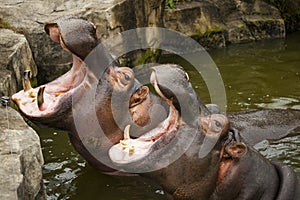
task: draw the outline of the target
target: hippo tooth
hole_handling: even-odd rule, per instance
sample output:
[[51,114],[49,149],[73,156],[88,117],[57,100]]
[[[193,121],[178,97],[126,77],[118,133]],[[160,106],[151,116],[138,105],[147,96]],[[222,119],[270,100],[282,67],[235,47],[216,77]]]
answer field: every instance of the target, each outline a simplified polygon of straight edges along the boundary
[[130,146],[129,149],[129,155],[133,155],[134,151],[134,146]]
[[125,127],[124,134],[124,140],[126,140],[130,139],[130,135],[129,131],[130,129],[130,125],[128,125]]
[[122,140],[121,139],[120,143],[122,147],[123,151],[124,150],[128,147],[126,143]]
[[37,101],[39,109],[41,110],[41,108],[44,102],[44,96],[43,98],[45,86],[41,86],[38,91]]
[[24,73],[23,84],[23,88],[25,92],[31,89],[32,89],[30,82],[30,75],[31,71],[29,70],[25,70]]

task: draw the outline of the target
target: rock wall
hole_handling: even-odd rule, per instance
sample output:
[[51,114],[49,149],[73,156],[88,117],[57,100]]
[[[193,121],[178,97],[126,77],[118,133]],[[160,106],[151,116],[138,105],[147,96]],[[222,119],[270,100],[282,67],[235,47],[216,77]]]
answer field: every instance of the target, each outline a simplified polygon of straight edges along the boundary
[[108,37],[126,30],[132,29],[137,27],[154,26],[163,26],[186,34],[193,37],[206,47],[222,47],[232,43],[246,42],[268,38],[279,38],[285,36],[285,32],[284,21],[279,10],[266,2],[275,0],[230,0],[226,1],[216,0],[195,0],[176,5],[177,9],[164,9],[165,0],[64,0],[55,0],[51,1],[37,0],[28,1],[12,0],[8,1],[4,0],[0,0],[0,18],[11,27],[19,33],[24,34],[28,41],[32,50],[34,59],[39,69],[38,77],[39,85],[51,80],[68,70],[71,65],[71,59],[70,55],[64,52],[59,45],[50,40],[43,29],[44,23],[65,15],[74,15],[81,16],[93,22],[97,27],[97,34],[100,39],[104,40]]
[[273,5],[280,11],[281,15],[285,22],[286,31],[288,32],[292,32],[299,31],[300,29],[300,0],[264,0],[267,2]]
[[161,16],[163,9],[162,0],[74,0],[68,0],[70,1],[60,0],[47,1],[41,0],[25,1],[13,0],[9,1],[5,0],[0,0],[0,17],[10,26],[18,32],[25,35],[29,43],[33,53],[34,59],[39,68],[38,80],[40,85],[53,79],[69,69],[71,63],[71,59],[70,55],[64,52],[59,45],[50,40],[44,31],[44,23],[65,15],[74,15],[83,17],[94,23],[97,27],[97,35],[102,40],[114,34],[130,29],[147,26],[161,26],[163,21]]
[[35,131],[26,124],[18,112],[9,107],[7,109],[1,105],[0,110],[0,158],[1,162],[0,173],[0,199],[10,200],[25,199],[45,199],[42,181],[42,172],[43,158],[39,138]]
[[167,9],[165,13],[164,23],[166,28],[167,28],[181,32],[196,39],[203,47],[223,47],[231,43],[238,43],[270,38],[280,38],[285,37],[285,29],[284,22],[278,9],[262,0],[230,0],[226,1],[214,0],[208,0],[206,1],[193,1],[178,5],[176,9]]
[[[28,1],[12,0],[8,1],[4,0],[0,0],[0,18],[11,27],[19,33],[24,34],[28,41],[32,50],[34,59],[39,69],[38,80],[40,85],[53,79],[68,70],[71,65],[71,59],[69,55],[63,51],[59,45],[54,43],[46,34],[43,29],[44,23],[65,15],[74,15],[81,16],[93,22],[97,27],[97,33],[100,39],[103,40],[110,36],[126,30],[138,27],[151,26],[163,26],[186,34],[193,37],[206,47],[221,47],[231,43],[249,42],[250,41],[268,38],[277,38],[285,36],[285,31],[284,22],[278,9],[265,2],[276,0],[230,0],[226,1],[216,0],[194,0],[182,4],[178,4],[176,9],[164,9],[164,0],[64,0],[55,0],[51,1],[37,0]],[[295,5],[299,5],[298,1],[288,1]]]

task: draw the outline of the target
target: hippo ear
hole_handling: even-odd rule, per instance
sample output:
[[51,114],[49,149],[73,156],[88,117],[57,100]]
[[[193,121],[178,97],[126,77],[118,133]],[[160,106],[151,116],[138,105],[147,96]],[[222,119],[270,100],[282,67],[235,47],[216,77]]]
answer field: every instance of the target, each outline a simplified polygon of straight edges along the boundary
[[241,142],[238,142],[231,144],[225,147],[225,150],[227,154],[233,158],[239,158],[243,156],[247,151],[247,147],[245,143]]
[[55,23],[50,23],[46,24],[44,28],[47,34],[50,36],[51,40],[52,40],[57,43],[60,43],[60,31],[58,25]]
[[130,100],[129,104],[130,103],[129,107],[131,108],[143,102],[148,96],[149,92],[149,88],[147,86],[143,86],[141,87],[131,96]]

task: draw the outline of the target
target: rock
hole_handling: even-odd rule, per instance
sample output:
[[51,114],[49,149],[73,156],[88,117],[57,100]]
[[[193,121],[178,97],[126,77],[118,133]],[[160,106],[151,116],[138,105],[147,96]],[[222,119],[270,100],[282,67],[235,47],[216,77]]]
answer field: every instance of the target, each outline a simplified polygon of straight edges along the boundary
[[42,172],[43,158],[39,138],[35,131],[26,124],[18,112],[9,107],[6,108],[2,106],[0,109],[0,158],[1,162],[0,173],[0,199],[12,200],[17,199],[45,199],[45,195],[43,191],[42,182]]
[[0,16],[8,25],[26,36],[32,50],[34,58],[39,70],[38,78],[39,84],[52,80],[66,71],[70,66],[71,59],[70,55],[63,51],[59,45],[50,40],[49,36],[43,31],[44,23],[65,15],[74,15],[83,17],[92,22],[97,26],[97,34],[100,39],[103,40],[110,36],[132,28],[148,26],[158,26],[162,25],[162,14],[163,8],[162,4],[163,0],[150,0],[146,1],[134,0],[72,0],[67,1],[63,0],[57,0],[49,1],[39,0],[27,1],[13,0],[9,1],[5,0],[0,0]]
[[[92,22],[97,26],[97,35],[102,41],[111,36],[127,30],[139,27],[156,26],[164,26],[167,28],[178,31],[194,38],[206,47],[220,47],[225,46],[230,43],[237,43],[246,42],[268,38],[280,38],[285,36],[285,31],[284,22],[278,9],[262,0],[230,0],[226,1],[216,0],[211,0],[203,1],[197,0],[185,2],[177,6],[177,9],[164,9],[164,0],[149,0],[145,1],[135,0],[55,0],[51,1],[37,0],[28,1],[14,0],[9,1],[5,0],[0,0],[0,18],[10,27],[20,33],[24,34],[28,41],[32,50],[34,58],[39,70],[38,79],[39,84],[49,82],[69,69],[71,64],[71,58],[69,54],[63,51],[59,45],[50,40],[43,28],[44,23],[65,15],[74,15],[83,17]],[[138,60],[138,57],[141,58],[140,53],[128,54],[138,64],[150,59],[148,57]],[[155,57],[160,54],[154,52],[144,52],[144,53]],[[6,80],[9,80],[10,74],[6,73]],[[297,5],[299,0],[296,0],[294,4]],[[124,59],[125,65],[128,59]],[[129,64],[135,63],[130,61]]]
[[257,40],[269,38],[284,38],[285,34],[284,20],[282,18],[278,9],[262,0],[258,0],[246,1],[244,0],[237,4],[239,10],[242,14],[242,21],[245,23],[254,39]]
[[286,1],[278,0],[265,0],[276,7],[280,11],[281,15],[285,22],[286,31],[289,32],[294,32],[300,30],[300,0],[284,0]]
[[177,31],[192,37],[199,41],[201,45],[206,47],[225,46],[225,37],[224,35],[225,25],[223,22],[218,9],[212,2],[206,1],[197,2],[191,1],[193,2],[178,5],[176,9],[166,9],[164,17],[164,24],[166,28]]
[[203,46],[208,48],[213,47],[221,47],[225,46],[229,43],[238,43],[270,38],[281,38],[285,36],[285,29],[283,20],[278,9],[262,0],[230,0],[226,1],[214,0],[210,0],[206,1],[193,1],[189,3],[178,5],[176,9],[167,9],[165,13],[164,23],[167,28],[181,32],[193,37]]
[[22,83],[21,79],[25,70],[30,69],[32,73],[32,77],[35,77],[37,74],[37,68],[33,59],[30,47],[24,35],[18,34],[11,30],[7,29],[0,29],[0,55],[2,59],[0,61],[1,70],[0,73],[1,78],[0,83],[0,94],[9,96],[13,94],[22,88]]

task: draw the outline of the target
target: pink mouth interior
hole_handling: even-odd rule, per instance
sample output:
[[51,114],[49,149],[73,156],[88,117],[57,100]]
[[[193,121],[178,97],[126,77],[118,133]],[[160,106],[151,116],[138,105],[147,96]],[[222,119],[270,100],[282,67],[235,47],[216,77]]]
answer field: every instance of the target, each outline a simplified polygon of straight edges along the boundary
[[[167,103],[170,105],[169,116],[155,128],[136,139],[130,139],[123,140],[119,143],[115,145],[109,150],[109,154],[112,161],[116,164],[125,164],[137,161],[147,156],[151,151],[151,147],[162,138],[167,135],[175,134],[179,127],[180,121],[181,119],[178,112],[170,100],[166,99]],[[158,94],[163,98],[165,98],[162,93],[159,89],[155,80],[152,76],[151,82],[155,89]]]
[[[163,121],[158,126],[137,139],[129,139],[123,140],[119,143],[115,145],[109,150],[109,154],[112,161],[116,164],[126,164],[137,161],[141,159],[146,157],[151,151],[152,146],[157,142],[163,137],[170,134],[174,134],[178,128],[179,123],[180,119],[178,112],[172,104],[170,107],[170,112],[168,118]],[[135,147],[132,153],[130,148]],[[126,149],[124,146],[125,143]]]
[[31,89],[26,91],[22,90],[12,96],[13,101],[17,104],[22,113],[23,113],[27,116],[32,117],[39,117],[46,116],[55,112],[56,112],[59,107],[60,102],[65,98],[71,97],[71,95],[76,88],[82,83],[86,73],[86,67],[79,64],[73,64],[72,68],[68,72],[51,82],[44,84],[45,88],[43,96],[44,102],[40,107],[38,107],[37,96],[40,86]]

